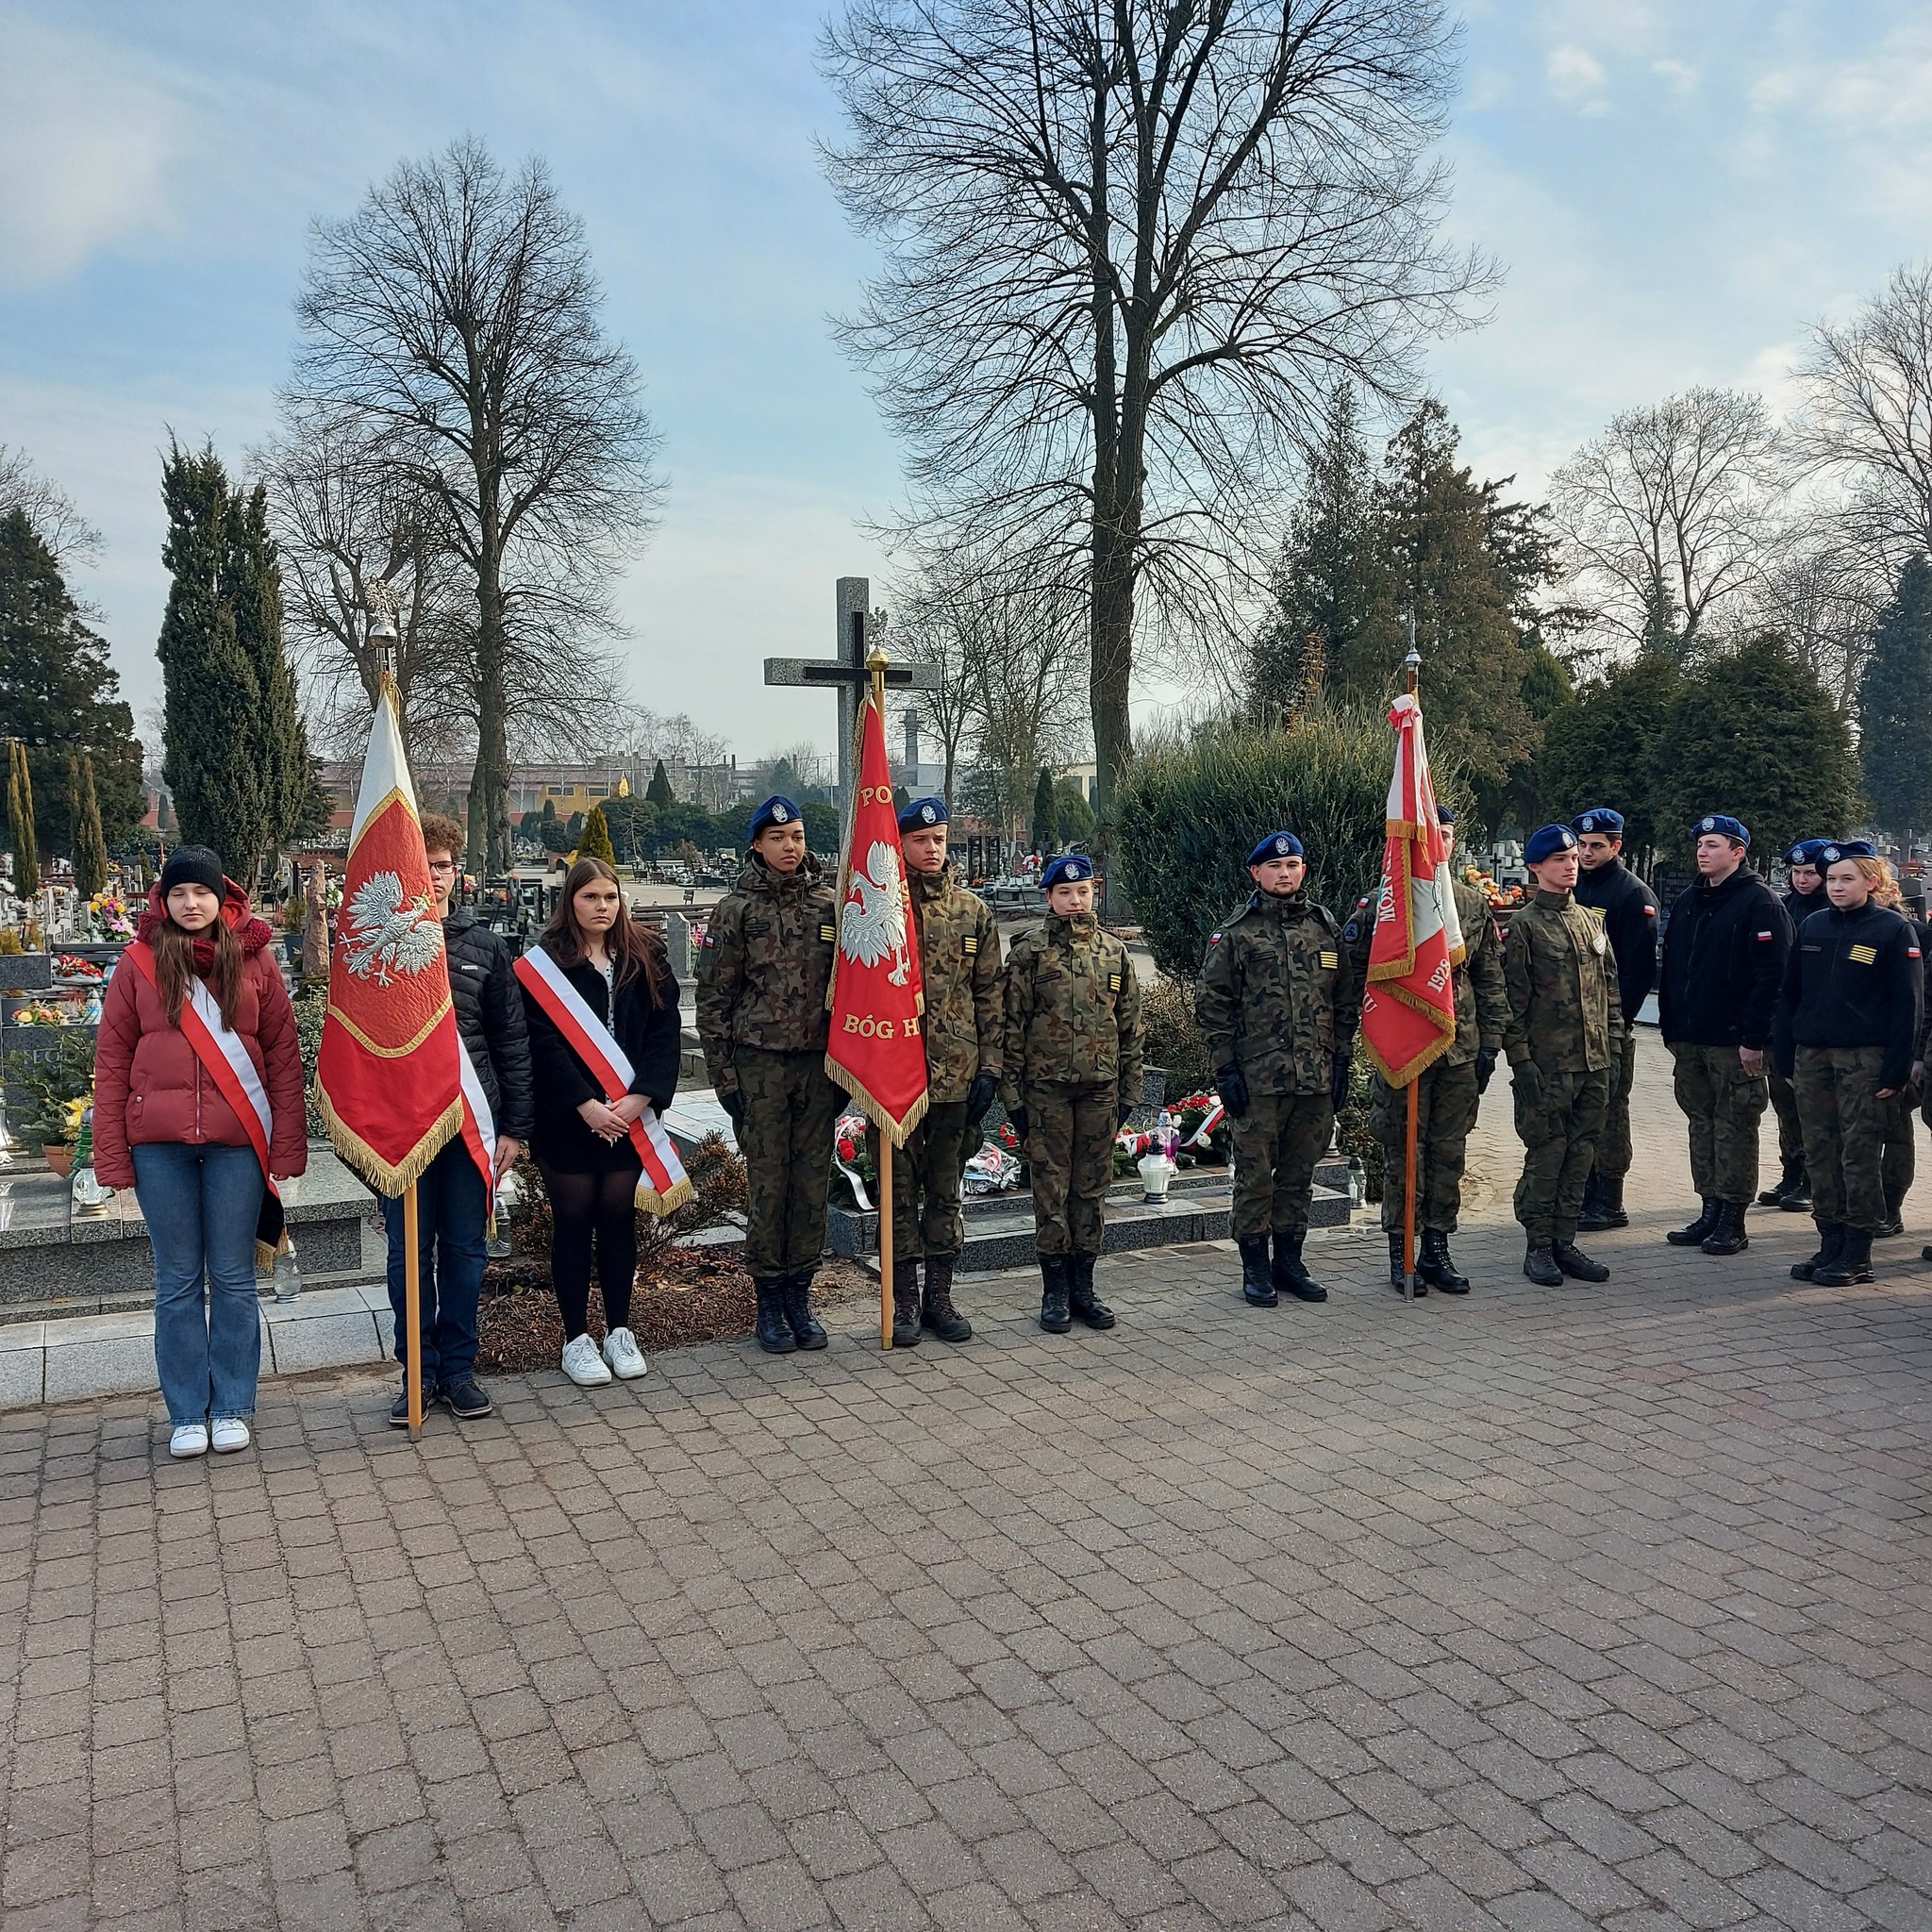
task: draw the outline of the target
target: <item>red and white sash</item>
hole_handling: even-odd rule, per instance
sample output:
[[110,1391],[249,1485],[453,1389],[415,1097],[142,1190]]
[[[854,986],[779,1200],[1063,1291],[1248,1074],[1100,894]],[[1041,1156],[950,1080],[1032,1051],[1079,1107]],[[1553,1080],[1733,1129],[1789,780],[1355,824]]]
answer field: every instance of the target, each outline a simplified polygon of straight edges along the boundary
[[[630,1091],[636,1071],[608,1027],[600,1021],[546,950],[539,944],[515,960],[515,973],[605,1091],[606,1104],[613,1104]],[[636,1191],[637,1205],[662,1218],[691,1198],[693,1191],[670,1138],[648,1104],[640,1119],[630,1124],[629,1135],[643,1165]]]
[[[188,996],[181,1008],[180,1028],[203,1066],[238,1119],[261,1167],[266,1189],[257,1228],[257,1264],[265,1268],[289,1242],[280,1194],[269,1169],[274,1116],[262,1079],[242,1039],[224,1024],[218,1004],[200,975],[191,974]],[[137,940],[126,948],[125,958],[159,992],[156,963],[149,944]]]
[[458,1036],[459,1089],[464,1105],[461,1135],[482,1177],[486,1193],[486,1224],[492,1237],[495,1231],[497,1177],[495,1168],[497,1138],[491,1107],[460,1031]]

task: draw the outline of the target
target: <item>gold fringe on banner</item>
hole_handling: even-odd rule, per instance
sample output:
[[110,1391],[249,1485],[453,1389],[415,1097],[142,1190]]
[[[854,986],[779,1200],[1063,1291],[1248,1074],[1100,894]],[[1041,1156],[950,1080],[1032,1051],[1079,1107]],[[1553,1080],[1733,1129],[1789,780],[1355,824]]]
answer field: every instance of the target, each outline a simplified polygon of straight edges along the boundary
[[331,1140],[340,1157],[381,1195],[398,1199],[462,1128],[463,1108],[460,1096],[438,1118],[401,1164],[391,1164],[341,1119],[331,1104],[326,1090],[317,1089],[317,1103]]

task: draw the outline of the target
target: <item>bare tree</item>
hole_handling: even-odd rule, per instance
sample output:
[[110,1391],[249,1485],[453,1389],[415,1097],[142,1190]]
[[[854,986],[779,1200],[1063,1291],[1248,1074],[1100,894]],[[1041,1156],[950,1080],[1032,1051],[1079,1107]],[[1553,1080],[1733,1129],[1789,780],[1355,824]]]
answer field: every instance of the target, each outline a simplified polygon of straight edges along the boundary
[[1573,597],[1592,609],[1611,642],[1686,656],[1729,607],[1750,589],[1760,567],[1769,514],[1780,487],[1778,433],[1756,394],[1695,388],[1656,405],[1621,412],[1601,436],[1576,452],[1552,477],[1552,503],[1566,546]]
[[1895,269],[1882,292],[1867,301],[1848,325],[1817,324],[1796,372],[1805,394],[1793,439],[1797,455],[1812,473],[1831,475],[1847,491],[1846,526],[1854,540],[1884,559],[1893,576],[1910,555],[1932,551],[1932,260]]
[[1764,565],[1749,598],[1747,620],[1750,628],[1775,630],[1788,638],[1843,711],[1852,714],[1871,644],[1873,628],[1892,587],[1881,561],[1829,507],[1811,505],[1789,518],[1768,545]]
[[391,475],[438,508],[440,534],[460,558],[473,591],[475,758],[469,808],[473,857],[496,871],[508,857],[508,771],[522,689],[525,724],[550,729],[585,708],[586,692],[556,689],[563,644],[612,633],[608,589],[617,567],[648,530],[657,497],[651,464],[657,440],[640,405],[638,375],[629,354],[602,332],[601,298],[579,220],[564,208],[542,162],[532,158],[509,177],[480,142],[465,138],[433,159],[402,163],[346,221],[316,223],[296,313],[304,334],[286,402],[359,416]]
[[942,794],[950,803],[955,797],[956,773],[972,726],[973,706],[966,663],[977,619],[972,556],[956,544],[931,540],[916,544],[895,579],[891,595],[893,632],[904,640],[905,656],[936,669],[938,685],[918,693],[914,702],[923,724],[929,727],[942,753]]
[[40,474],[25,450],[0,443],[0,515],[17,509],[23,512],[63,573],[75,565],[96,562],[105,544],[101,531],[84,516],[71,496],[56,483]]
[[824,61],[851,125],[826,165],[851,222],[884,246],[888,264],[841,338],[874,375],[888,419],[909,444],[915,508],[1007,551],[1041,541],[1082,564],[1098,807],[1105,815],[1132,748],[1128,708],[1138,633],[1154,644],[1202,628],[1235,636],[1237,609],[1268,546],[1263,515],[1338,375],[1350,374],[1379,396],[1409,391],[1418,339],[1458,323],[1487,270],[1437,243],[1447,180],[1428,160],[1454,79],[1454,35],[1437,0],[850,0],[824,41]]

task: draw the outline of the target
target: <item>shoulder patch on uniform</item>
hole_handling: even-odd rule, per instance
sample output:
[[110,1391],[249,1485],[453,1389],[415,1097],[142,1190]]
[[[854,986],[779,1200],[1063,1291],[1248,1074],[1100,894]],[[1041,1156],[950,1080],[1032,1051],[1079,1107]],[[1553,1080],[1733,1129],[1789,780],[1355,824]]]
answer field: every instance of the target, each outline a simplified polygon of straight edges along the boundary
[[838,936],[836,924],[828,922],[820,924],[819,938],[823,943],[836,943]]
[[962,936],[962,952],[965,957],[975,957],[980,949],[979,936],[975,933],[968,933]]
[[1320,968],[1324,970],[1337,970],[1339,966],[1339,952],[1330,950],[1323,950],[1319,956]]
[[1849,950],[1848,958],[1857,963],[1867,964],[1875,963],[1877,955],[1875,946],[1862,944],[1855,944]]
[[1345,941],[1352,944],[1357,940],[1359,928],[1357,921],[1352,918],[1344,927],[1342,936]]
[[1907,951],[1907,957],[1911,958],[1918,958],[1922,957],[1919,947],[1913,946],[1908,946]]
[[1220,929],[1210,932],[1208,942],[1210,945],[1219,943],[1224,936]]
[[1654,905],[1646,904],[1643,908],[1645,917],[1655,918],[1657,916],[1657,908]]
[[1759,930],[1755,937],[1760,941],[1770,941],[1774,936],[1770,930]]

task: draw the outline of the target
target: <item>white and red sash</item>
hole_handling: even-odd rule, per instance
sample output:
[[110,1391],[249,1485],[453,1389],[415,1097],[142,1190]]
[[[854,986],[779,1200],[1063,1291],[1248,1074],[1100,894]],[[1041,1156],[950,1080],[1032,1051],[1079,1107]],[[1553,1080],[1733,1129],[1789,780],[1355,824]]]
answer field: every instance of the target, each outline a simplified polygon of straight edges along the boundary
[[497,1137],[491,1108],[465,1041],[458,1031],[458,1041],[459,1087],[464,1108],[461,1133],[465,1143],[482,1177],[486,1193],[486,1223],[492,1237],[495,1229],[497,1175],[495,1170]]
[[[274,1116],[262,1079],[242,1039],[224,1024],[218,1004],[200,975],[191,974],[188,996],[181,1008],[180,1028],[200,1062],[238,1119],[261,1167],[266,1190],[257,1226],[257,1265],[266,1267],[289,1242],[280,1194],[269,1166]],[[125,949],[125,958],[158,993],[158,973],[152,950],[145,941],[136,941]]]
[[[608,1027],[599,1020],[547,951],[540,944],[515,960],[516,974],[602,1088],[608,1105],[629,1093],[636,1071]],[[691,1198],[693,1191],[675,1148],[655,1111],[647,1105],[639,1120],[631,1124],[628,1133],[643,1165],[636,1191],[637,1205],[662,1218]]]

